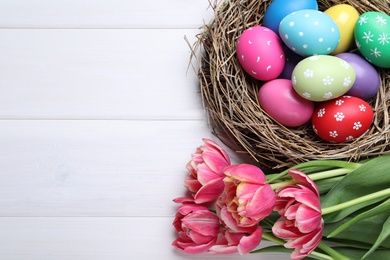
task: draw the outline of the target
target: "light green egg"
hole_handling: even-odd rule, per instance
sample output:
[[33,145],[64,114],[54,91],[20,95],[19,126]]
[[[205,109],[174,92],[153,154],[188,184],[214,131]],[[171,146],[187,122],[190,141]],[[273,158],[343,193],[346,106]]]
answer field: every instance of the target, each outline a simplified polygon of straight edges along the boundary
[[304,98],[309,100],[318,102],[333,99],[343,95],[353,86],[356,78],[356,74],[352,66],[346,61],[338,57],[327,55],[316,55],[304,59],[297,64],[292,73],[292,81],[295,91]]
[[361,54],[370,62],[375,65],[379,67],[386,68],[390,68],[390,16],[383,13],[377,12],[368,12],[361,14],[355,26],[354,35],[356,44]]

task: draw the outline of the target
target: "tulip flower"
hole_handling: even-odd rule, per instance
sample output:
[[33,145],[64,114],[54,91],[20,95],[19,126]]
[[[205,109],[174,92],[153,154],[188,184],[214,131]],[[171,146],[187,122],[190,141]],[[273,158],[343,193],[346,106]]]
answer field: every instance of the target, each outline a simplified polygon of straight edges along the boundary
[[272,213],[275,202],[275,194],[270,185],[264,183],[266,182],[266,178],[264,174],[258,167],[247,164],[240,164],[238,165],[232,165],[225,168],[224,172],[226,176],[223,181],[225,185],[224,191],[217,201],[217,212],[219,212],[222,220],[231,231],[241,232],[241,228],[257,226],[260,221]]
[[194,198],[194,202],[198,204],[215,201],[221,194],[224,188],[223,179],[225,176],[223,172],[224,168],[230,164],[230,159],[227,153],[219,146],[211,140],[204,138],[203,137],[204,145],[197,148],[196,152],[192,155],[192,159],[187,164],[186,168],[188,169],[189,173],[184,182],[184,184],[192,194]]
[[318,245],[321,241],[324,226],[324,222],[321,213],[321,207],[318,190],[314,182],[302,172],[295,170],[290,170],[289,174],[295,181],[296,185],[288,185],[277,190],[275,209],[282,217],[274,223],[272,231],[276,237],[288,240],[284,247],[295,249],[291,255],[291,259],[296,260],[304,258],[312,252]]
[[175,247],[187,253],[196,254],[206,252],[213,246],[216,244],[219,232],[220,232],[220,225],[219,218],[215,213],[210,211],[207,207],[195,204],[184,204],[178,208],[173,224],[173,225],[178,233],[178,238],[171,244]]
[[209,252],[220,254],[229,254],[238,253],[242,255],[246,254],[250,252],[256,248],[260,244],[262,237],[262,227],[253,226],[248,228],[242,228],[240,232],[236,232],[227,228],[227,229],[223,230],[221,235],[215,245],[210,248]]

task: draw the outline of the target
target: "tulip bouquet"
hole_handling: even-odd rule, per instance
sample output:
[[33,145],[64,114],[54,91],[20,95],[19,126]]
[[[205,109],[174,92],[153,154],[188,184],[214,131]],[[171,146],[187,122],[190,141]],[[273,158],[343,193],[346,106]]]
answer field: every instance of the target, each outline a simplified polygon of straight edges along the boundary
[[[316,160],[302,163],[281,172],[265,174],[259,167],[249,164],[232,164],[228,154],[212,140],[203,139],[204,144],[198,147],[187,165],[188,173],[183,183],[188,190],[187,196],[173,199],[179,205],[173,224],[178,236],[171,244],[180,250],[192,254],[208,252],[219,254],[275,252],[285,252],[290,254],[291,259],[363,259],[390,259],[390,155],[384,155],[356,163],[334,160]],[[273,242],[273,246],[261,247],[262,239]]]

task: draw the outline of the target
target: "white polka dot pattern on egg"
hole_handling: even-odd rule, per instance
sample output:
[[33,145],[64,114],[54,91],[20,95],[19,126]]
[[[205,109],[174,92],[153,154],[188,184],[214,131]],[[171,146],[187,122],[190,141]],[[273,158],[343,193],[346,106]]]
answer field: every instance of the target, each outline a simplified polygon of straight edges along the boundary
[[294,13],[287,15],[282,21],[279,27],[279,32],[282,37],[282,39],[288,47],[297,53],[302,56],[310,56],[314,54],[330,54],[337,46],[340,39],[340,32],[335,22],[327,15],[325,13],[314,10],[301,10]]

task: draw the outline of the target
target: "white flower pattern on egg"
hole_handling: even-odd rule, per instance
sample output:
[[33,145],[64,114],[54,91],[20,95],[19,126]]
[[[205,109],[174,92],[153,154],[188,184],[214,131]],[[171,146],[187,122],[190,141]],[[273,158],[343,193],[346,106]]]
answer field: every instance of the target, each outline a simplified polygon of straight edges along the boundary
[[369,32],[364,32],[364,36],[362,38],[366,40],[366,44],[368,44],[368,42],[373,42],[373,39],[371,39],[375,36],[370,32],[372,31],[367,31]]
[[367,23],[368,19],[369,18],[365,16],[361,16],[358,21],[359,25],[362,26],[362,25]]
[[381,34],[380,34],[378,39],[379,43],[383,45],[388,44],[389,44],[390,38],[388,34],[388,33],[383,32],[385,33]]
[[333,95],[333,93],[332,92],[328,92],[324,94],[323,98],[326,99],[330,99]]
[[357,122],[355,122],[353,128],[355,130],[359,130],[362,126],[361,122],[359,121]]
[[335,103],[337,106],[341,106],[344,102],[343,100],[336,100]]
[[342,121],[345,117],[345,115],[341,112],[337,112],[334,116],[337,122],[338,121]]
[[350,65],[347,61],[343,60],[340,60],[340,64],[343,68],[348,69],[349,69]]
[[360,106],[359,104],[359,109],[361,112],[365,112],[367,108],[366,107],[365,105],[361,104]]
[[330,131],[329,133],[330,137],[336,138],[338,135],[337,131]]
[[325,108],[323,108],[319,110],[317,116],[319,117],[323,117],[324,116],[326,111]]
[[344,77],[344,82],[343,84],[346,88],[347,87],[351,84],[352,81],[350,77],[346,77],[345,79]]
[[376,18],[377,23],[378,23],[383,26],[384,25],[388,24],[387,23],[387,20],[382,16],[381,15],[377,15]]
[[334,80],[335,79],[330,76],[327,76],[323,79],[322,80],[325,86],[327,85],[331,85]]
[[370,49],[371,53],[371,55],[374,55],[376,59],[377,58],[381,56],[381,50],[380,52],[376,46],[374,49]]
[[312,78],[314,75],[314,71],[310,69],[307,69],[304,73],[304,77],[307,78]]
[[302,93],[302,96],[307,99],[310,99],[311,98],[311,94],[307,92],[303,92],[305,93]]

